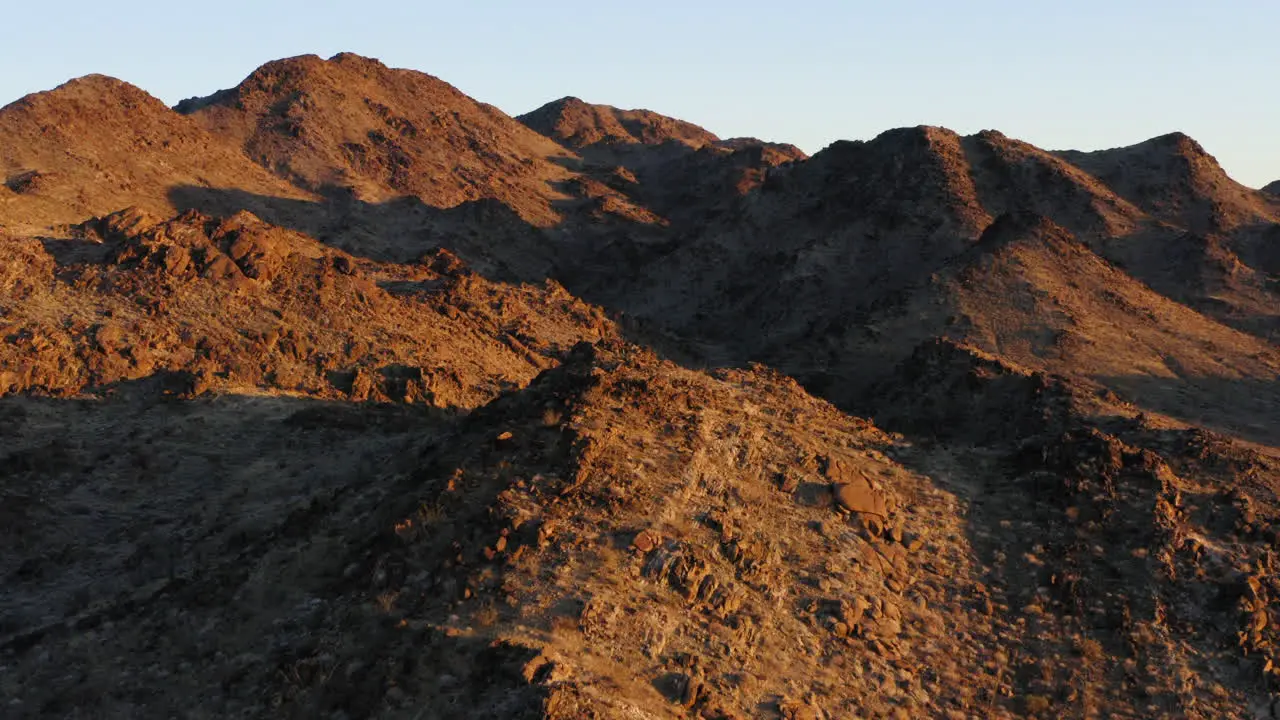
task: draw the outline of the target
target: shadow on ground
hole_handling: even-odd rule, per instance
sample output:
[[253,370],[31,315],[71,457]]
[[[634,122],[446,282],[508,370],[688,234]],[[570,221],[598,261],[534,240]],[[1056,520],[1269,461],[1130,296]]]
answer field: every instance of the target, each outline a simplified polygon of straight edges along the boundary
[[1280,377],[1272,380],[1211,377],[1161,378],[1143,375],[1095,378],[1124,398],[1144,409],[1168,415],[1176,419],[1260,444],[1280,447]]

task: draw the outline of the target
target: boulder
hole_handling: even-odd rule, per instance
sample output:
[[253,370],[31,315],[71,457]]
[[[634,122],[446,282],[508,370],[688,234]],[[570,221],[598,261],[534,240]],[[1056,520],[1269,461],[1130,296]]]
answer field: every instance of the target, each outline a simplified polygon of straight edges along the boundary
[[846,511],[882,518],[888,518],[888,503],[885,494],[879,489],[873,486],[867,478],[860,474],[855,474],[846,482],[833,483],[833,490],[837,504]]

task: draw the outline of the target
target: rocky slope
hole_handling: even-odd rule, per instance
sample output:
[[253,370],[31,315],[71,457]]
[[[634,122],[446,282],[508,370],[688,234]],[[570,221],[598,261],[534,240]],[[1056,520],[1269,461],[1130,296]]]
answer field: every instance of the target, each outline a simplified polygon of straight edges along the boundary
[[355,258],[295,232],[266,224],[245,211],[224,220],[189,212],[165,222],[134,208],[77,225],[70,238],[8,239],[0,247],[3,258],[0,393],[29,392],[65,397],[150,378],[167,378],[174,395],[198,395],[205,391],[276,392],[320,398],[373,399],[458,408],[480,405],[505,388],[522,385],[572,343],[616,334],[601,312],[574,299],[557,285],[514,288],[487,282],[445,251],[420,264],[386,265]]
[[[840,143],[775,175],[731,217],[723,218],[639,272],[633,286],[622,288],[609,301],[698,335],[735,346],[735,351],[804,375],[836,356],[842,365],[884,374],[920,339],[960,316],[952,302],[935,294],[941,277],[985,250],[980,239],[998,216],[1041,216],[1079,243],[1083,266],[1059,268],[1086,282],[1106,266],[1114,267],[1114,287],[1092,286],[1091,316],[1107,306],[1106,295],[1130,285],[1150,303],[1189,306],[1202,317],[1187,328],[1228,325],[1254,336],[1235,335],[1227,345],[1253,356],[1276,333],[1276,287],[1272,273],[1278,226],[1259,214],[1236,230],[1200,236],[1140,208],[1091,175],[1050,154],[990,131],[966,139],[936,127],[891,131],[866,143]],[[1063,286],[1013,314],[1036,326],[1054,326],[1051,296],[1083,292]],[[1111,314],[1120,328],[1143,322],[1141,313]],[[856,385],[873,381],[861,370],[837,373]],[[880,333],[879,326],[900,317],[901,332]],[[897,349],[886,355],[879,340],[866,336],[880,334]],[[1247,197],[1260,214],[1268,209],[1255,192]],[[997,305],[973,314],[993,322]],[[1018,279],[1034,287],[1048,276]],[[919,312],[937,318],[930,327]],[[975,288],[991,287],[979,276]]]
[[388,68],[375,60],[342,53],[326,61],[310,55],[265,64],[233,89],[180,103],[176,108],[205,128],[240,145],[253,161],[298,185],[316,191],[331,186],[351,188],[357,198],[372,203],[406,195],[416,196],[431,207],[447,208],[484,198],[497,199],[528,221],[544,225],[555,221],[548,181],[564,176],[550,160],[566,155],[559,147],[489,106],[478,103],[441,80],[422,73]]
[[718,142],[719,138],[701,127],[647,110],[624,110],[607,105],[589,104],[575,97],[566,97],[547,104],[518,118],[522,122],[534,130],[567,146],[579,149],[597,145],[660,145],[668,143],[683,145],[693,149]]
[[[59,224],[76,223],[132,205],[166,215],[178,209],[169,194],[174,186],[187,186],[214,193],[231,189],[260,198],[308,199],[310,195],[288,185],[248,160],[239,149],[210,134],[134,86],[109,77],[93,75],[71,81],[49,92],[37,93],[0,108],[0,173],[5,181],[0,194],[0,227],[15,233],[43,232]],[[260,200],[247,203],[215,202],[208,208],[211,212],[230,213],[246,207],[260,211],[267,204]]]
[[[918,353],[904,370],[897,423],[937,422],[947,446],[917,447],[808,396],[796,384],[764,368],[703,374],[663,362],[637,347],[576,347],[559,367],[467,416],[440,419],[388,406],[359,411],[301,401],[216,397],[191,401],[179,412],[133,395],[65,412],[33,398],[4,403],[7,422],[22,429],[13,461],[43,492],[9,504],[9,542],[57,550],[6,568],[26,615],[8,614],[4,651],[22,662],[4,679],[20,713],[74,716],[90,703],[100,717],[166,712],[337,717],[886,717],[1229,716],[1244,708],[1266,712],[1275,641],[1268,601],[1279,591],[1273,569],[1276,461],[1212,435],[1133,415],[1112,418],[1107,430],[1083,420],[1092,403],[1056,381],[958,347]],[[980,448],[954,442],[1010,410],[1025,414],[1016,434]],[[44,520],[70,502],[103,509],[109,500],[114,514],[58,527]],[[59,451],[41,443],[33,428],[56,428],[75,442]],[[169,478],[169,489],[142,502],[150,476]],[[1226,494],[1213,479],[1241,474],[1252,479]],[[107,442],[120,446],[110,459],[85,467]],[[72,542],[96,542],[97,556],[82,559]],[[103,438],[89,429],[114,418],[120,429]],[[938,399],[911,406],[925,386]],[[220,483],[191,482],[211,471]]]
[[664,219],[675,223],[675,233],[694,232],[703,221],[732,212],[738,198],[760,186],[771,169],[807,157],[793,145],[764,142],[750,137],[723,140],[701,127],[647,110],[622,110],[611,106],[591,104],[571,97],[554,101],[517,118],[527,126],[576,152],[583,159],[582,171],[598,184],[624,193],[632,202],[651,209]]
[[1114,191],[1154,217],[1198,233],[1229,229],[1254,222],[1277,222],[1277,208],[1272,201],[1230,179],[1217,162],[1199,143],[1182,133],[1171,133],[1129,147],[1091,152],[1061,152],[1059,156],[1096,177]]
[[785,718],[1280,717],[1276,556],[1280,525],[1280,349],[1275,345],[1280,269],[1280,203],[1233,182],[1196,142],[1176,134],[1101,153],[1048,152],[990,130],[966,138],[936,127],[894,129],[868,142],[839,142],[810,158],[790,146],[717,136],[674,118],[563,99],[515,120],[430,76],[346,54],[269,62],[234,88],[169,109],[126,83],[92,76],[0,109],[0,549],[0,689],[5,717]]

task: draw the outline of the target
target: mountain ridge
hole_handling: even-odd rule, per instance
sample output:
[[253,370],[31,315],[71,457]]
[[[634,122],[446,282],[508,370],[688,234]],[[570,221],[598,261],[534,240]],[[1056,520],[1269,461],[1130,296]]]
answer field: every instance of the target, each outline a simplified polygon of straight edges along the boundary
[[719,136],[682,119],[563,98],[514,118],[433,76],[347,53],[267,62],[231,88],[168,106],[125,82],[91,75],[0,109],[0,460],[0,688],[8,716],[471,717],[827,720],[838,717],[1278,717],[1280,682],[1280,432],[1280,200],[1234,182],[1200,144],[1180,132],[1098,152],[1046,151],[991,129],[967,136],[934,125],[890,129],[867,141],[838,141],[811,156],[785,144]]
[[29,95],[0,109],[0,165],[4,170],[6,188],[11,194],[0,220],[26,227],[81,221],[90,216],[115,211],[139,201],[158,213],[175,211],[165,192],[175,183],[184,182],[199,186],[242,187],[262,195],[301,199],[307,197],[251,164],[236,150],[168,109],[162,102],[130,84],[104,75],[92,75],[67,82],[54,90]]

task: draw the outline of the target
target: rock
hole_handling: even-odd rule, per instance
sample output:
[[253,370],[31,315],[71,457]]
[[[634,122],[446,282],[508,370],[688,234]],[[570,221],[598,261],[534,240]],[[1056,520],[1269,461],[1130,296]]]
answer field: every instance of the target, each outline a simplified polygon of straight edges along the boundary
[[526,663],[522,670],[522,674],[525,680],[531,684],[548,685],[565,681],[573,675],[572,667],[561,658],[552,656],[543,651]]
[[826,720],[826,716],[812,696],[808,701],[790,700],[784,699],[779,706],[782,717],[786,720]]
[[652,529],[647,529],[638,533],[632,542],[632,547],[641,552],[646,553],[651,551],[660,545],[662,540],[661,535]]
[[236,233],[227,253],[247,278],[270,282],[279,274],[284,264],[284,260],[272,239],[268,236],[258,232],[243,231]]
[[243,271],[230,258],[224,255],[218,255],[209,259],[202,273],[202,277],[212,280],[233,280],[244,279]]
[[885,639],[891,639],[896,637],[901,633],[902,629],[901,619],[885,615],[879,619],[874,628],[874,633],[879,637]]
[[105,353],[119,353],[126,347],[126,332],[120,325],[113,323],[105,323],[96,330],[95,339],[100,349]]
[[850,512],[871,516],[881,519],[887,518],[888,513],[886,499],[884,493],[875,487],[863,476],[859,475],[849,482],[836,484],[833,488],[836,501],[840,507]]
[[189,249],[179,246],[170,246],[165,248],[161,262],[166,273],[172,276],[180,278],[188,278],[194,276],[193,264]]
[[689,678],[685,681],[680,700],[680,704],[687,708],[692,708],[705,694],[704,686],[702,682],[694,678]]
[[16,194],[23,194],[34,193],[47,183],[48,175],[36,170],[29,170],[24,172],[20,172],[7,178],[4,183],[4,187]]
[[884,530],[883,522],[878,516],[870,515],[860,515],[864,536],[869,541],[876,541],[882,538]]
[[850,627],[856,627],[862,620],[867,610],[871,607],[869,602],[861,596],[857,596],[853,600],[851,604],[846,606],[842,606],[842,620]]

